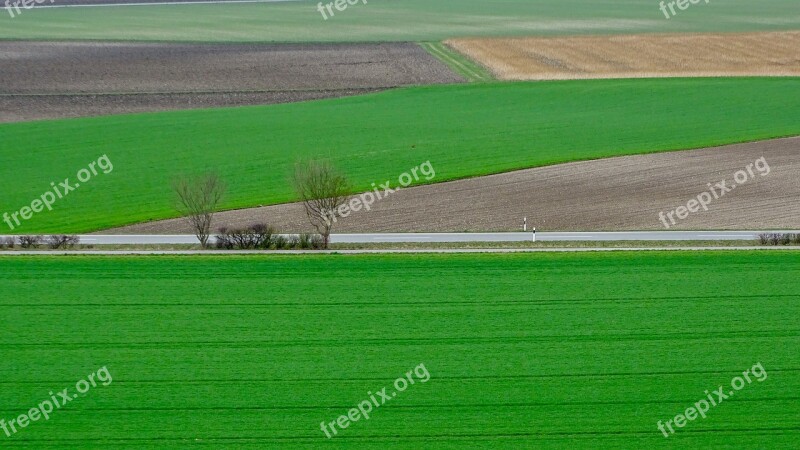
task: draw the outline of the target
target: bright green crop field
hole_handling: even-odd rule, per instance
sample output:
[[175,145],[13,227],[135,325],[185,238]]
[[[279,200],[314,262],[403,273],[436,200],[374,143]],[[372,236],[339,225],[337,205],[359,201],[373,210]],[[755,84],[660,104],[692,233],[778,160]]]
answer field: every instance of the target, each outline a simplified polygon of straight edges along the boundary
[[[59,449],[320,449],[732,448],[789,448],[800,439],[798,390],[800,383],[800,254],[796,252],[671,252],[498,255],[404,255],[228,257],[0,257],[4,293],[0,299],[0,418],[7,422],[66,388],[74,394],[76,382],[105,366],[113,379],[107,386],[99,385],[10,437],[0,432],[1,448]],[[758,363],[766,373],[667,438],[656,428],[702,399]],[[396,379],[422,364],[430,378],[418,381],[328,440],[319,423],[332,422],[386,386],[390,396]]]
[[[37,213],[13,232],[83,232],[149,220],[175,217],[171,182],[177,174],[217,170],[229,186],[223,208],[238,208],[286,202],[295,198],[289,182],[292,165],[301,157],[329,158],[349,176],[356,190],[370,190],[371,183],[396,182],[401,174],[429,160],[436,171],[435,182],[579,160],[671,150],[688,149],[800,134],[800,78],[744,78],[734,79],[597,80],[556,82],[480,84],[409,88],[357,97],[281,105],[129,115],[0,125],[0,167],[4,167],[0,213],[18,211],[67,177],[75,184],[78,172],[105,154],[113,165],[113,172],[96,176],[53,204],[53,210]],[[0,223],[0,229],[9,234],[8,226]]]
[[4,10],[0,10],[0,39],[38,39],[67,40],[76,39],[241,42],[333,42],[388,41],[431,41],[463,36],[554,35],[713,31],[724,32],[799,29],[800,21],[796,0],[726,0],[694,5],[668,20],[660,9],[658,1],[620,0],[370,0],[365,4],[357,3],[325,20],[317,9],[318,1],[303,1],[283,3],[134,6],[23,9],[20,15],[13,18]]

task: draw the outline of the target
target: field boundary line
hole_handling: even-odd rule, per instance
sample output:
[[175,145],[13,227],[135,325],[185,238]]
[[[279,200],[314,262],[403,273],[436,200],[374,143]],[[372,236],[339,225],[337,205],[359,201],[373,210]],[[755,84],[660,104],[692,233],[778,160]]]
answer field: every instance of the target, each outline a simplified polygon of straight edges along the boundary
[[194,91],[163,91],[159,92],[153,91],[131,92],[76,92],[54,93],[0,93],[0,97],[44,97],[67,96],[84,96],[88,95],[95,96],[156,95],[203,95],[226,94],[246,94],[300,92],[336,92],[359,91],[382,91],[395,89],[399,87],[403,87],[408,85],[395,85],[393,86],[359,87],[347,88],[301,89],[273,89],[251,90],[232,90],[228,91],[224,90]]
[[456,53],[448,48],[443,43],[429,42],[424,42],[419,45],[430,54],[458,73],[463,76],[470,82],[486,82],[493,81],[494,77],[485,69],[458,53]]

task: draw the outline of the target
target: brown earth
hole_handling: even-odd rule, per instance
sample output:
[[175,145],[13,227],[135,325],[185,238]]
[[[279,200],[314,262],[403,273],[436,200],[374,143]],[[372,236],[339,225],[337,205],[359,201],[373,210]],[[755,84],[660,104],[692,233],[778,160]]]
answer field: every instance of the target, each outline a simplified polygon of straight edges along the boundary
[[136,94],[21,95],[6,96],[0,95],[0,122],[15,122],[51,118],[60,118],[84,116],[96,116],[114,114],[139,113],[167,110],[240,106],[285,103],[338,97],[363,94],[377,91],[382,89],[342,89],[340,90],[293,91],[252,92],[238,93],[234,92],[222,93]]
[[[513,231],[521,228],[523,217],[540,230],[575,231],[659,230],[666,229],[659,220],[659,212],[668,213],[709,190],[707,184],[725,180],[728,186],[735,184],[734,174],[764,156],[770,170],[766,177],[752,167],[755,176],[722,197],[711,202],[708,211],[700,210],[670,228],[679,230],[798,229],[800,225],[800,137],[687,151],[622,157],[552,166],[405,189],[397,192],[373,205],[371,211],[359,211],[338,222],[334,232],[422,232]],[[214,226],[238,227],[257,222],[268,222],[284,232],[310,231],[301,204],[287,204],[226,212],[217,215]],[[115,234],[171,234],[192,232],[183,220],[177,219],[142,224],[111,230]]]
[[368,44],[173,44],[74,42],[9,42],[0,42],[0,122],[194,108],[288,102],[349,95],[391,88],[399,86],[463,82],[462,78],[416,44],[408,43]]
[[551,38],[520,38],[454,39],[446,41],[448,45],[490,69],[499,80],[535,80],[660,77],[761,76],[800,76],[800,31],[785,32],[736,33],[724,34],[634,35]]

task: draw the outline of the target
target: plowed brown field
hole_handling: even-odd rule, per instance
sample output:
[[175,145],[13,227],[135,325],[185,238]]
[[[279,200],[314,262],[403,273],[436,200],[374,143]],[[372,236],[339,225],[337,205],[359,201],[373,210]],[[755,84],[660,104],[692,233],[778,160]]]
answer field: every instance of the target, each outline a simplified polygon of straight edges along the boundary
[[366,44],[182,44],[103,42],[25,42],[7,41],[0,44],[0,123],[32,120],[171,110],[280,103],[361,94],[400,86],[463,82],[462,78],[414,43]]
[[445,41],[448,45],[487,67],[501,80],[541,80],[564,79],[666,77],[745,76],[800,76],[800,31],[736,34],[637,35],[553,38],[516,38],[456,39]]

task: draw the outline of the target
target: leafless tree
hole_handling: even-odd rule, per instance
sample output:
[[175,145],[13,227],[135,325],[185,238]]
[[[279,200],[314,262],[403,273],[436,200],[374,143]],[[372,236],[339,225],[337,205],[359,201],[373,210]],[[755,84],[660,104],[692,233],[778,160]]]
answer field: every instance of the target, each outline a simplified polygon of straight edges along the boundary
[[346,177],[342,174],[328,161],[311,161],[296,163],[293,180],[295,189],[303,203],[308,219],[322,237],[322,248],[329,248],[331,230],[339,213],[339,208],[346,203],[349,197],[350,185]]
[[34,248],[38,248],[41,243],[43,239],[43,235],[27,235],[23,236],[19,236],[18,239],[21,247],[25,249]]
[[191,225],[203,248],[207,248],[211,224],[214,213],[225,191],[225,186],[216,173],[212,173],[201,176],[177,178],[173,183],[173,188],[177,195],[177,209]]
[[80,238],[76,235],[52,235],[47,238],[46,242],[48,246],[52,249],[62,249],[71,248],[80,243]]

